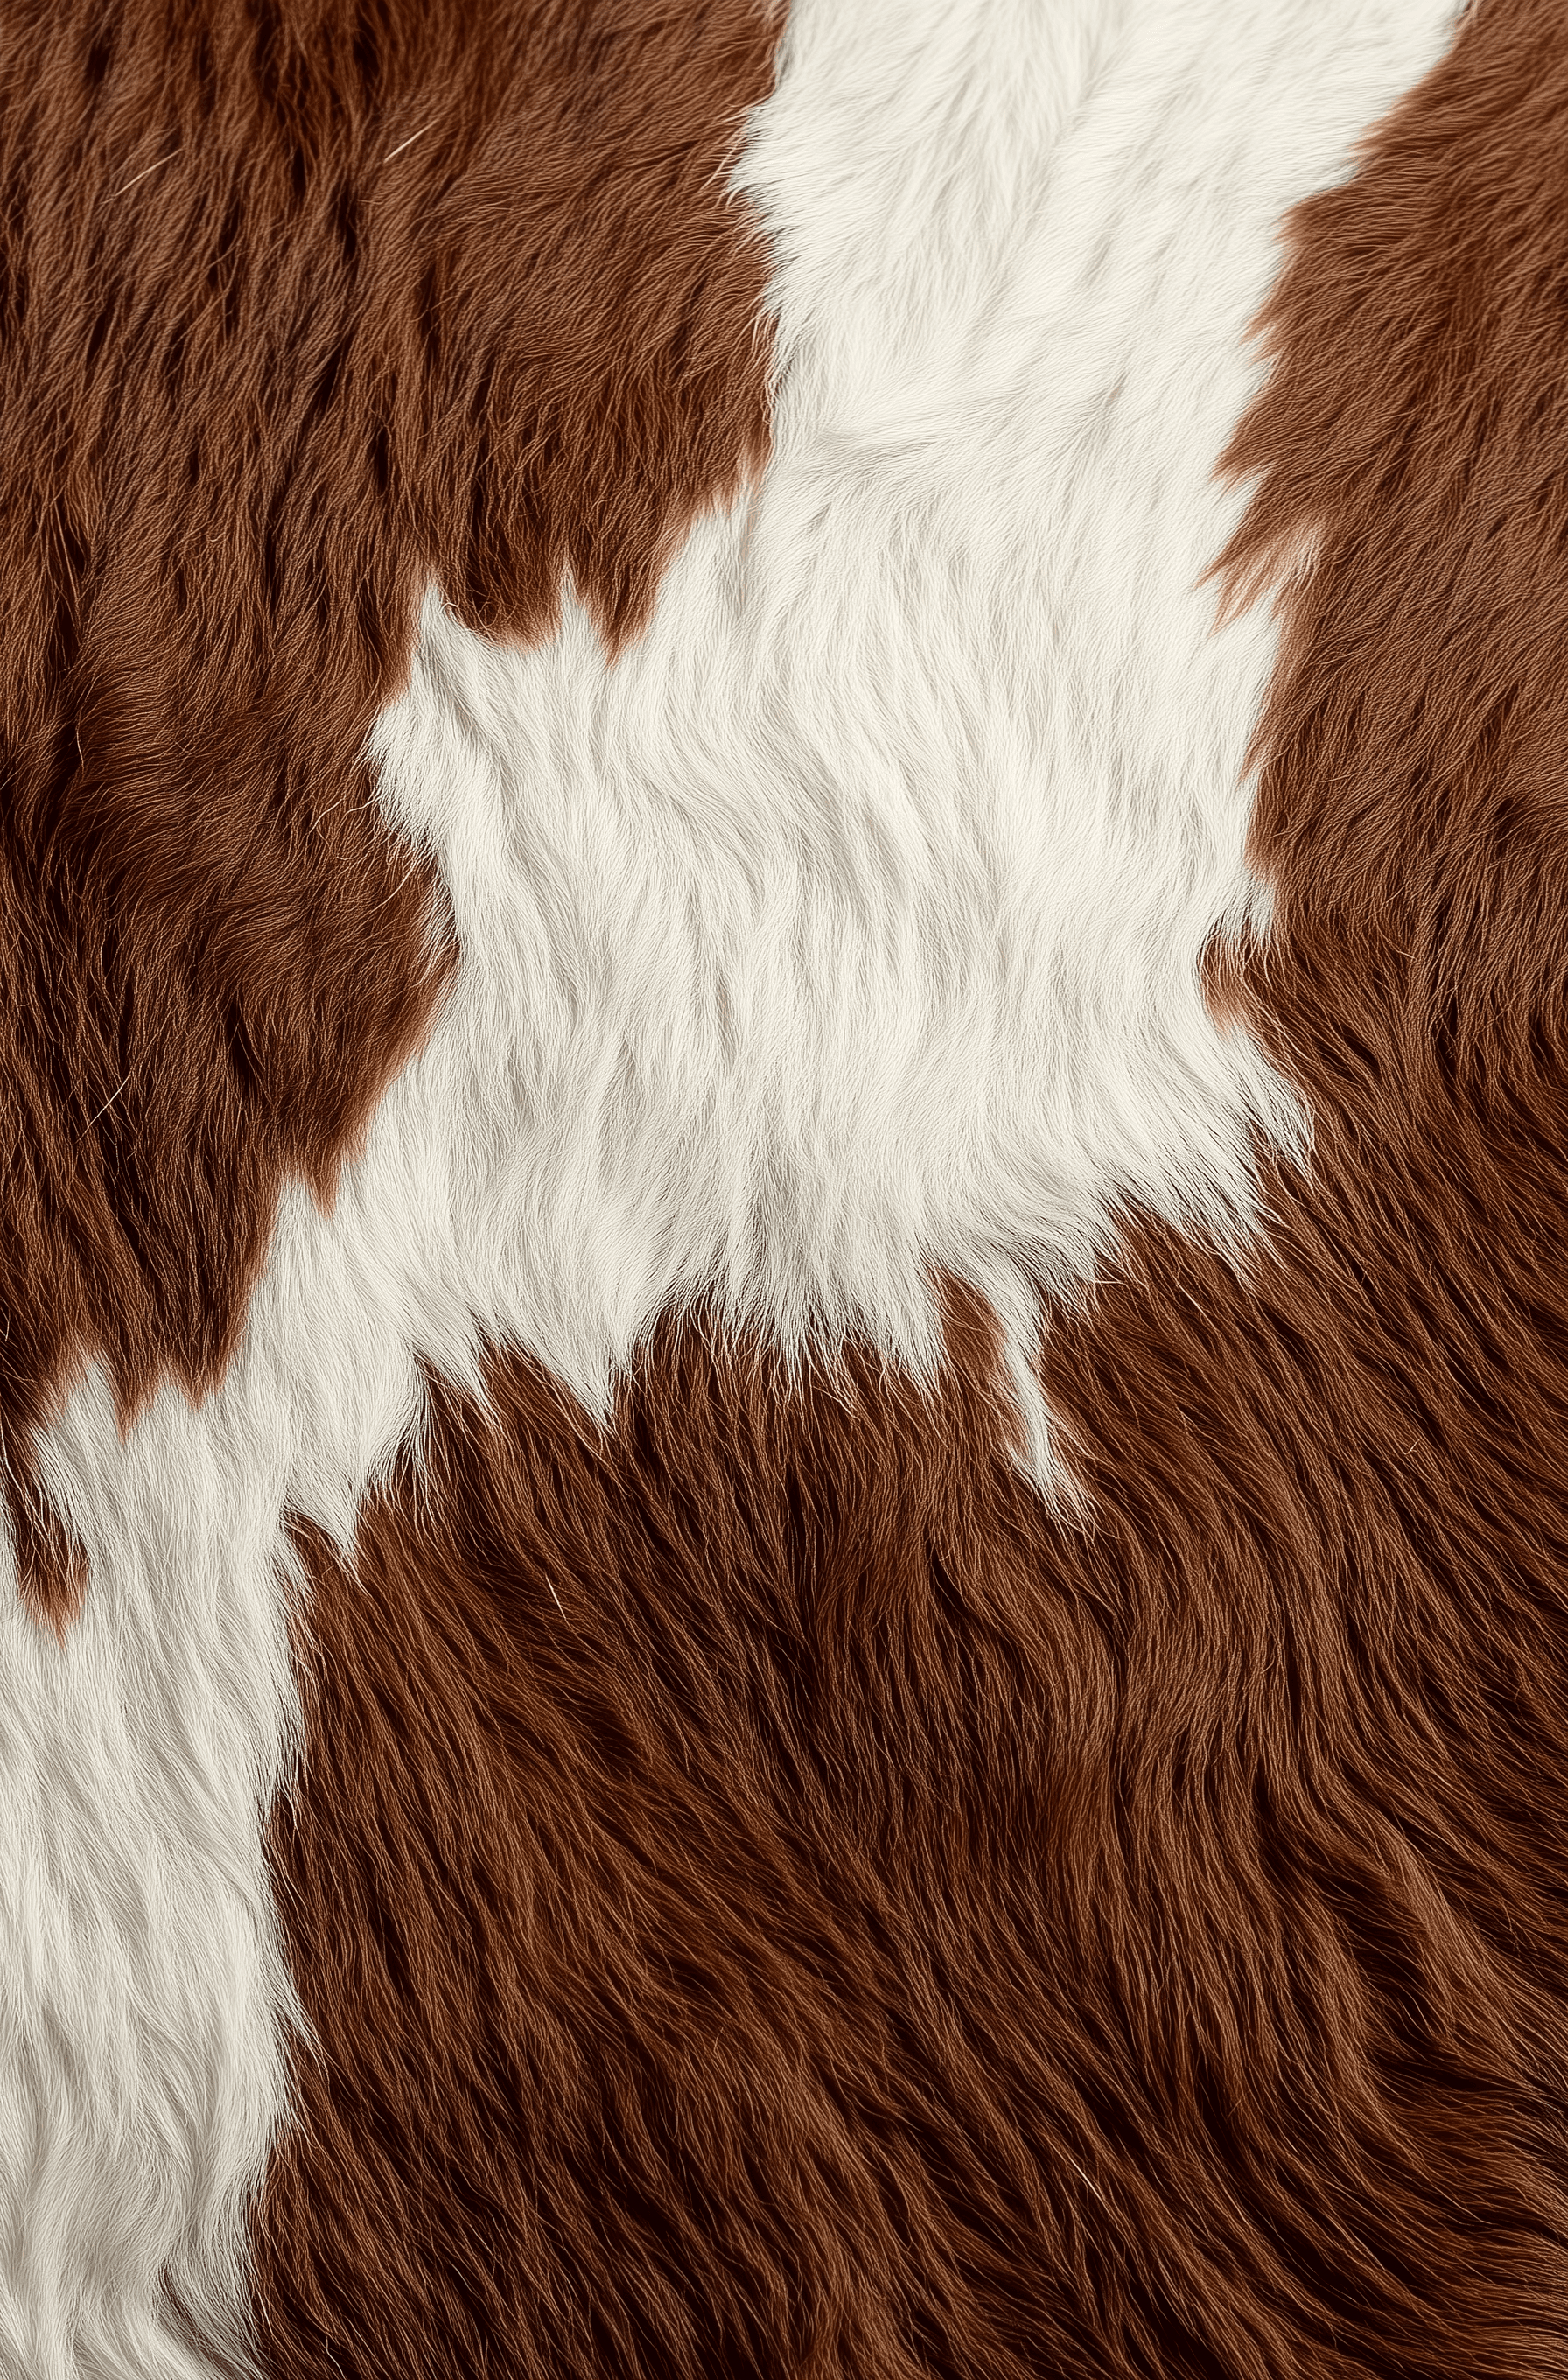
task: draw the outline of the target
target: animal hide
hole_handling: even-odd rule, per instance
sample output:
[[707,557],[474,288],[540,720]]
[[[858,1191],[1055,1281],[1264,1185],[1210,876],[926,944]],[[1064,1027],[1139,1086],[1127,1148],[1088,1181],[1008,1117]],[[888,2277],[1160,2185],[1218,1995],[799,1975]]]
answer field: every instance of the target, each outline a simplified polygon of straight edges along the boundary
[[3,0],[0,70],[0,2371],[7,2380],[1548,2380],[1568,2356],[1568,18],[1550,0]]

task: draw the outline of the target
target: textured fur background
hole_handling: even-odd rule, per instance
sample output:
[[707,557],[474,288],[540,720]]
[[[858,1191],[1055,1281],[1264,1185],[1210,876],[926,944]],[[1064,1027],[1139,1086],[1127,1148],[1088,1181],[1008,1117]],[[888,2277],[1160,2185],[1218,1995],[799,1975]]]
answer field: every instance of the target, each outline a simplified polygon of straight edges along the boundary
[[1545,0],[0,0],[0,2371],[19,2380],[1547,2380],[1568,2362],[1568,17]]

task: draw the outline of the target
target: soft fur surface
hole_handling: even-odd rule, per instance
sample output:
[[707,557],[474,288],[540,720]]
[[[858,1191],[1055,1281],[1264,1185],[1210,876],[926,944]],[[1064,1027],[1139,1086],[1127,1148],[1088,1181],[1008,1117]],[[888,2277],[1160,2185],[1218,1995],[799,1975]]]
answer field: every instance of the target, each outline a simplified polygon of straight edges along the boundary
[[[7,747],[10,1171],[5,1396],[17,1578],[0,1651],[0,2354],[18,2374],[841,2375],[1547,2374],[1568,2341],[1568,1357],[1560,567],[1568,36],[1548,0],[1069,0],[727,5],[676,12],[521,5],[479,15],[41,11],[6,130]],[[182,135],[153,162],[152,94]]]

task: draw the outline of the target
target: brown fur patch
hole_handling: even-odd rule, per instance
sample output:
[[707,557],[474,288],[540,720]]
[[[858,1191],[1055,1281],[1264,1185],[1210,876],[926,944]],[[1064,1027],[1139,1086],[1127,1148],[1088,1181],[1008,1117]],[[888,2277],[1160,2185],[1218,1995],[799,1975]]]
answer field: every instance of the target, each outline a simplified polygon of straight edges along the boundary
[[758,1366],[663,1334],[602,1446],[537,1371],[499,1365],[493,1424],[438,1387],[428,1448],[365,1512],[355,1577],[310,1538],[310,1755],[301,1801],[276,1815],[273,1852],[286,1937],[321,2052],[299,2059],[300,2120],[276,2160],[258,2234],[258,2299],[276,2374],[500,2375],[921,2374],[1543,2373],[1556,2368],[1563,2301],[1562,1819],[1534,1788],[1564,1773],[1561,1623],[1538,1571],[1499,1609],[1398,1500],[1355,1349],[1295,1340],[1296,1276],[1282,1269],[1258,1302],[1172,1237],[1064,1342],[1060,1364],[1102,1518],[1082,1535],[1051,1522],[999,1447],[986,1324],[955,1300],[940,1409],[851,1356],[853,1394],[770,1388]]
[[474,7],[468,0],[219,0],[205,8],[55,0],[8,10],[0,104],[0,1462],[26,1594],[62,1625],[80,1574],[30,1475],[30,1437],[90,1356],[101,1360],[128,1415],[165,1372],[197,1394],[223,1371],[286,1174],[329,1197],[343,1153],[429,1020],[449,961],[430,870],[381,828],[360,756],[365,732],[407,670],[419,590],[432,573],[456,611],[489,632],[535,635],[550,625],[566,569],[613,640],[636,629],[680,528],[764,449],[766,346],[757,328],[764,261],[721,185],[742,112],[768,88],[773,35],[760,6]]
[[853,1395],[771,1388],[756,1364],[663,1331],[602,1444],[534,1370],[497,1362],[494,1422],[437,1388],[429,1446],[365,1512],[356,1579],[312,1539],[311,1758],[273,1846],[292,1958],[321,2045],[260,2226],[261,2301],[279,2374],[786,2375],[1451,2380],[1561,2373],[1568,2333],[1568,47],[1555,4],[1490,0],[1344,186],[1304,209],[1272,322],[1275,374],[1230,460],[1264,477],[1229,568],[1308,553],[1264,732],[1256,852],[1280,889],[1269,962],[1214,969],[1312,1105],[1313,1168],[1270,1182],[1274,1220],[1246,1277],[1163,1228],[1141,1227],[1086,1314],[1058,1318],[1046,1371],[1093,1517],[1072,1527],[1028,1495],[998,1446],[984,1319],[954,1298],[940,1408],[850,1355]]

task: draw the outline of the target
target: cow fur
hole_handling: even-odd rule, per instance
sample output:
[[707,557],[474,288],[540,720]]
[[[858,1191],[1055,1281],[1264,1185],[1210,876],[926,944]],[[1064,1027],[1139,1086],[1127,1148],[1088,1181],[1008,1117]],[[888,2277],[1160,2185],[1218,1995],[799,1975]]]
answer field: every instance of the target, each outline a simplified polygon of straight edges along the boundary
[[861,6],[136,8],[112,23],[83,4],[16,15],[4,251],[8,979],[5,1427],[14,1581],[0,1629],[0,2364],[20,2375],[715,2375],[1547,2374],[1568,2338],[1564,1196],[1568,1189],[1559,605],[1568,38],[1548,0],[864,0]]

